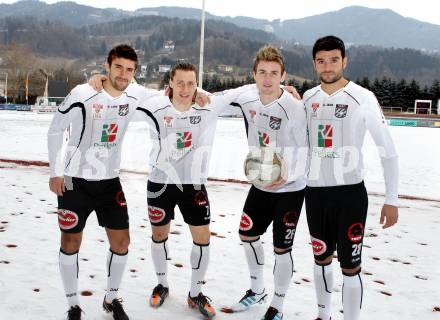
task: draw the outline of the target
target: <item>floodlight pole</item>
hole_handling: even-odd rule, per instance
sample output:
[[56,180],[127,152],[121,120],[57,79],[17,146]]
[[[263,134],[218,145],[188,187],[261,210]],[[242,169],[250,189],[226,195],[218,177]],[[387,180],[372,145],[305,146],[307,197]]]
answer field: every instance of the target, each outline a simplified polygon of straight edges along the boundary
[[204,39],[205,19],[205,0],[202,0],[202,8],[201,27],[200,46],[199,68],[198,86],[201,88],[203,87],[203,66],[204,46]]

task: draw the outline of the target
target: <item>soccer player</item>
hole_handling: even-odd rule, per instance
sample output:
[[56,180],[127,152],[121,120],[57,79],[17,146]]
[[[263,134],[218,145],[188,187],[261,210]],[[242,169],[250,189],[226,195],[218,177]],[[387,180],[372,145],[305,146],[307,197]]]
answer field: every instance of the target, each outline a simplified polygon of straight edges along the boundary
[[317,40],[313,48],[313,61],[316,72],[320,79],[320,85],[306,92],[303,98],[306,107],[308,123],[310,148],[310,168],[305,196],[307,218],[315,260],[314,272],[318,311],[318,319],[327,320],[331,319],[331,297],[333,289],[333,273],[332,264],[334,251],[337,250],[338,258],[343,276],[343,315],[345,320],[355,320],[359,319],[363,296],[363,285],[361,277],[361,257],[368,203],[368,198],[364,183],[364,169],[361,149],[367,129],[379,150],[384,172],[386,195],[380,218],[383,228],[391,227],[397,222],[398,216],[397,202],[398,198],[398,160],[395,148],[379,103],[373,93],[346,79],[342,74],[348,62],[343,41],[335,36],[327,36]]
[[[135,51],[127,45],[118,45],[109,52],[105,66],[109,81],[104,82],[104,90],[97,92],[87,84],[80,85],[74,88],[59,107],[53,119],[48,132],[48,146],[51,176],[49,182],[50,190],[58,195],[58,220],[61,233],[61,245],[59,255],[59,266],[62,280],[69,307],[68,320],[80,320],[82,312],[77,292],[79,267],[78,254],[86,221],[92,211],[96,212],[100,226],[105,228],[110,246],[107,261],[107,290],[103,303],[104,310],[112,314],[115,320],[128,319],[118,296],[118,292],[128,255],[129,237],[129,220],[126,201],[119,179],[120,158],[122,141],[128,124],[140,102],[158,93],[130,83],[134,75],[138,61]],[[71,125],[71,136],[64,157],[62,151],[64,131]]]
[[262,319],[267,320],[279,320],[283,318],[283,305],[289,286],[294,269],[292,254],[292,246],[304,198],[305,179],[307,152],[306,114],[302,103],[280,87],[280,83],[284,80],[286,75],[284,59],[280,51],[272,46],[265,46],[260,49],[256,55],[253,68],[253,72],[258,91],[243,93],[232,105],[242,110],[245,121],[248,143],[251,149],[258,149],[270,149],[281,155],[287,171],[278,180],[267,186],[257,184],[251,185],[244,207],[239,228],[239,233],[245,252],[246,259],[249,267],[251,287],[239,301],[230,308],[229,312],[243,311],[255,304],[264,302],[267,296],[265,288],[263,274],[264,268],[264,252],[260,238],[266,231],[268,227],[272,222],[274,254],[275,258],[274,277],[274,291],[271,303]]
[[196,308],[207,318],[213,318],[216,313],[207,296],[201,292],[209,262],[210,250],[210,205],[205,185],[208,176],[209,162],[218,116],[231,101],[242,92],[255,90],[255,86],[248,86],[226,91],[219,97],[211,96],[211,103],[203,108],[193,102],[197,87],[196,69],[191,63],[179,62],[171,69],[169,85],[170,91],[169,97],[159,97],[150,99],[144,108],[139,109],[144,112],[150,127],[150,136],[154,137],[153,150],[150,156],[151,168],[148,180],[148,212],[152,230],[151,254],[159,284],[154,288],[150,300],[150,306],[160,307],[169,294],[167,259],[169,253],[168,240],[171,222],[174,218],[174,208],[178,206],[185,222],[189,227],[193,241],[193,245],[190,256],[192,271],[190,288],[187,300],[190,307]]

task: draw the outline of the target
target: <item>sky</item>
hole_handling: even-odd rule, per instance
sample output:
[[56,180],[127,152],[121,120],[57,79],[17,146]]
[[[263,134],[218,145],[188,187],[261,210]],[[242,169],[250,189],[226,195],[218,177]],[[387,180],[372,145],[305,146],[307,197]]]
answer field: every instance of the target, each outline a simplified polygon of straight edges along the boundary
[[[291,19],[300,18],[332,11],[336,11],[347,6],[358,5],[373,8],[388,8],[406,17],[416,18],[415,19],[440,25],[440,8],[438,1],[428,0],[409,1],[405,0],[329,0],[304,0],[300,2],[292,0],[271,0],[269,8],[266,1],[244,0],[205,0],[205,6],[207,11],[213,14],[223,16],[246,16],[271,20],[278,19]],[[201,8],[202,4],[202,0],[130,0],[126,1],[114,0],[99,1],[97,0],[76,0],[75,2],[96,7],[112,7],[131,11],[145,7],[168,6],[175,6]],[[0,1],[0,3],[13,3],[17,0]],[[51,4],[60,1],[52,0],[43,1]]]

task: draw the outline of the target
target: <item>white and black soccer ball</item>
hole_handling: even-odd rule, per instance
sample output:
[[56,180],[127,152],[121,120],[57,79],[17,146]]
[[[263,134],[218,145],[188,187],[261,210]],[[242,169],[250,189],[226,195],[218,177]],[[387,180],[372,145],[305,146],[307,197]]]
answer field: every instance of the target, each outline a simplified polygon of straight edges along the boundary
[[270,185],[281,177],[282,171],[282,163],[283,163],[281,155],[272,148],[263,147],[253,149],[249,152],[244,163],[244,171],[247,178],[251,183],[257,186],[265,187]]

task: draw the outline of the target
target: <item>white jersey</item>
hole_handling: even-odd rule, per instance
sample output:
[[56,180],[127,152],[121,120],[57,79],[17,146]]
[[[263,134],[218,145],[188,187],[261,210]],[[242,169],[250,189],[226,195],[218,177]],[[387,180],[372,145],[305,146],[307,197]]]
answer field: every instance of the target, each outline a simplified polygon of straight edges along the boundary
[[310,168],[307,185],[313,187],[320,187],[357,184],[364,180],[364,169],[362,148],[366,131],[368,129],[375,143],[378,147],[384,169],[384,173],[386,185],[386,204],[397,205],[398,168],[397,155],[386,121],[379,104],[373,93],[350,81],[346,86],[334,93],[329,95],[319,86],[307,91],[304,95],[303,100],[306,107],[308,123],[310,150]]
[[247,92],[239,96],[232,105],[241,109],[245,123],[249,148],[269,147],[273,148],[282,155],[288,169],[288,178],[285,184],[277,189],[265,189],[259,186],[254,186],[264,191],[277,193],[282,192],[297,191],[302,189],[306,186],[307,154],[308,149],[307,138],[307,128],[306,113],[304,109],[304,105],[299,101],[293,98],[291,94],[283,90],[282,95],[276,100],[266,105],[261,102],[258,91]]
[[[138,106],[142,104],[147,99],[155,95],[159,95],[158,91],[149,89],[135,84],[130,84],[120,96],[115,98],[111,96],[104,90],[97,92],[87,84],[83,84],[74,88],[59,107],[53,119],[48,132],[48,144],[50,168],[52,177],[65,175],[92,180],[98,180],[115,178],[119,175],[122,142],[129,122],[133,117]],[[62,154],[63,137],[65,130],[71,125],[70,137],[65,154]]]
[[225,91],[222,96],[211,96],[211,103],[203,107],[194,104],[187,111],[181,112],[176,109],[168,97],[164,96],[149,99],[147,104],[137,110],[143,112],[150,126],[150,136],[153,141],[153,147],[150,156],[150,168],[149,181],[165,184],[189,184],[198,185],[206,183],[208,177],[209,163],[218,116],[236,96],[245,91],[254,90],[255,86],[245,86],[239,88]]

